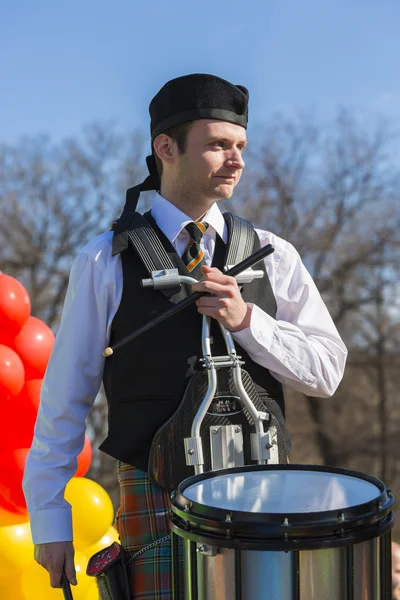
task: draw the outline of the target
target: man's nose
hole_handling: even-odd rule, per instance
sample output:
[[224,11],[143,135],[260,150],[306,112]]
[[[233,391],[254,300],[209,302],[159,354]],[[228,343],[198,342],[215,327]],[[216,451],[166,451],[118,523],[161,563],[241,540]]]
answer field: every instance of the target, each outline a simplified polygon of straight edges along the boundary
[[239,169],[243,169],[245,165],[241,152],[238,150],[233,150],[229,155],[227,158],[226,163],[227,166],[233,168]]

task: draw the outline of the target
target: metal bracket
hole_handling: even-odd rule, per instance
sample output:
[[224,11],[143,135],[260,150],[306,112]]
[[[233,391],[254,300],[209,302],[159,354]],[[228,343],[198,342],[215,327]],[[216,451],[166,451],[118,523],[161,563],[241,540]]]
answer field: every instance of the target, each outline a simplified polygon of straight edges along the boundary
[[270,432],[260,433],[250,433],[251,443],[251,454],[252,460],[269,460],[271,455],[270,451],[272,447]]
[[212,357],[208,355],[204,356],[198,360],[202,364],[203,368],[207,369],[223,367],[227,367],[234,366],[238,364],[242,365],[246,363],[241,359],[242,357],[235,354],[236,353],[232,353],[227,355]]
[[270,457],[268,461],[269,464],[279,464],[279,458],[278,439],[278,435],[276,426],[272,425],[271,425],[269,429],[270,438],[271,440]]
[[203,465],[204,463],[202,444],[201,437],[190,438],[185,438],[184,443],[186,462],[187,467],[188,466]]
[[178,269],[166,269],[162,270],[151,271],[151,278],[146,279],[142,279],[141,283],[143,287],[151,287],[154,289],[179,288],[181,287],[180,275]]
[[204,369],[211,369],[215,368],[216,369],[222,367],[234,367],[238,363],[241,365],[245,364],[244,361],[232,359],[232,358],[228,356],[212,357],[207,356],[200,359],[199,358],[199,362],[203,364],[202,365]]
[[258,413],[260,417],[263,421],[269,422],[270,418],[270,414],[266,412],[258,411]]
[[210,427],[210,441],[212,470],[235,467],[236,466],[244,466],[243,439],[242,429],[240,425],[224,425],[222,426],[214,426]]

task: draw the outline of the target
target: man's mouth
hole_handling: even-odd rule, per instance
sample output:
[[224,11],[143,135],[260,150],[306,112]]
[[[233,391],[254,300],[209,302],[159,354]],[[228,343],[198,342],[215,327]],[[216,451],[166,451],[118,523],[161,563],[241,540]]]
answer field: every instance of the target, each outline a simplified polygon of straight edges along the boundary
[[215,177],[225,180],[229,181],[233,181],[237,178],[233,175],[216,175]]

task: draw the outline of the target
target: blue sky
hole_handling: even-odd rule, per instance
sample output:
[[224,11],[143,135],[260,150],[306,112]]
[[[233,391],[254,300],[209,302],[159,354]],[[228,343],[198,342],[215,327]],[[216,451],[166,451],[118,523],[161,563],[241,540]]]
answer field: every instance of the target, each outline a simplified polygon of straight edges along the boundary
[[192,72],[210,72],[246,86],[250,91],[250,119],[253,126],[267,120],[276,110],[289,117],[300,110],[310,111],[323,121],[330,120],[338,106],[345,106],[370,118],[377,114],[389,116],[398,123],[400,116],[400,2],[396,0],[151,0],[0,0],[0,142],[13,142],[23,135],[47,133],[54,139],[79,134],[82,125],[98,120],[116,119],[122,128],[148,127],[148,104],[154,94],[170,78]]

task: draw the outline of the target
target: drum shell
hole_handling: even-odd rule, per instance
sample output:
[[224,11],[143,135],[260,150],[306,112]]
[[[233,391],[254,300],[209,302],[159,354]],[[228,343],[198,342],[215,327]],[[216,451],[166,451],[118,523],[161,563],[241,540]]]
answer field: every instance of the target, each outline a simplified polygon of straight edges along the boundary
[[326,549],[297,551],[259,551],[237,550],[220,547],[216,555],[208,554],[210,547],[206,548],[205,553],[199,550],[204,545],[184,539],[184,590],[176,590],[175,599],[196,600],[390,600],[392,596],[390,550],[390,532],[383,536],[358,544]]
[[184,597],[202,600],[258,600],[270,598],[276,600],[389,600],[391,596],[391,562],[390,531],[393,526],[393,496],[378,479],[352,471],[301,465],[269,465],[246,468],[230,469],[229,473],[247,470],[320,470],[331,473],[339,473],[369,481],[377,486],[377,497],[372,501],[338,511],[326,511],[322,514],[284,514],[252,515],[233,511],[229,512],[185,500],[185,490],[195,482],[207,477],[217,477],[229,472],[223,471],[193,477],[182,483],[172,503],[172,535],[184,539],[186,584]]

